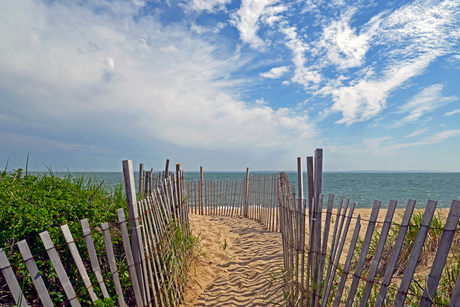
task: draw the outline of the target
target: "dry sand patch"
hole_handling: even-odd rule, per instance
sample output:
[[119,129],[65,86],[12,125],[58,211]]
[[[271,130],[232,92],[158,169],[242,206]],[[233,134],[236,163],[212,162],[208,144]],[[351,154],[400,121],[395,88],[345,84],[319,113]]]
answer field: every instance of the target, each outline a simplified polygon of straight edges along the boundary
[[190,215],[191,226],[195,233],[199,233],[202,240],[203,250],[206,256],[194,271],[190,272],[190,278],[183,306],[274,306],[269,302],[280,303],[284,302],[282,292],[279,288],[273,287],[268,288],[267,284],[270,271],[279,271],[282,260],[281,234],[270,232],[264,229],[261,224],[251,219],[216,216],[210,216]]

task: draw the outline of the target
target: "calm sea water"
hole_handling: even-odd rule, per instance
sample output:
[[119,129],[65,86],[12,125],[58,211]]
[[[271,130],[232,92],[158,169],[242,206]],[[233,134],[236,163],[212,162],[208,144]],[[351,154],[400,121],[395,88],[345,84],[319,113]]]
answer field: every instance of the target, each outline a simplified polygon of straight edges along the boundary
[[[323,173],[323,191],[326,200],[329,193],[335,194],[337,200],[342,195],[357,203],[357,207],[362,208],[371,208],[375,199],[383,201],[382,206],[387,206],[391,199],[397,200],[400,207],[406,206],[408,199],[413,199],[417,200],[417,207],[423,208],[429,199],[438,200],[438,207],[449,207],[453,199],[460,200],[460,173],[337,173]],[[85,174],[89,177],[93,176],[96,182],[100,182],[103,180],[106,185],[112,187],[123,182],[123,174],[120,172],[95,172]],[[237,180],[245,177],[245,172],[204,172],[204,176],[205,180]],[[185,172],[186,181],[195,181],[199,180],[199,172]],[[288,172],[289,180],[297,187],[297,173],[293,172]],[[307,191],[307,181],[305,173],[304,176],[304,191]],[[270,174],[273,172],[251,172],[251,174]],[[135,172],[135,179],[139,177]]]

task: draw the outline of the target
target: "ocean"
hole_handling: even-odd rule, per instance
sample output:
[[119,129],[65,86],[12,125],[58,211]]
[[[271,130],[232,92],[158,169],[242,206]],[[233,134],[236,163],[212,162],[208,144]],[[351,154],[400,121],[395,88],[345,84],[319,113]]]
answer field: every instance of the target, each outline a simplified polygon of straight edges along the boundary
[[[453,199],[460,200],[460,173],[385,173],[381,172],[375,173],[353,172],[324,172],[323,177],[323,191],[326,203],[329,192],[334,194],[336,199],[336,205],[340,196],[348,197],[352,201],[357,202],[357,208],[371,208],[375,199],[382,201],[382,207],[387,207],[391,199],[397,200],[400,208],[405,207],[409,199],[417,199],[417,208],[424,208],[429,199],[438,201],[438,208],[450,207]],[[123,182],[123,174],[119,172],[91,172],[84,175],[89,178],[94,178],[96,183],[104,180],[104,184],[110,188]],[[204,180],[236,180],[245,178],[245,172],[204,172]],[[186,181],[199,181],[199,172],[185,172]],[[297,186],[297,172],[287,172],[290,182]],[[306,174],[304,174],[304,193],[307,194],[307,181]],[[251,174],[271,174],[275,172],[251,172]],[[138,173],[135,172],[136,189],[138,182]],[[56,173],[57,176],[69,173]]]

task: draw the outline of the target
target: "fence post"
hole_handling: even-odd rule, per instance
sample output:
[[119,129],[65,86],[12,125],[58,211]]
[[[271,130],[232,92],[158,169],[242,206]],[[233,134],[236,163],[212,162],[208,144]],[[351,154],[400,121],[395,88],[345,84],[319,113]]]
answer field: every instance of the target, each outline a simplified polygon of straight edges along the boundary
[[249,188],[249,168],[248,166],[246,171],[245,186],[245,198],[244,203],[243,216],[247,218],[248,216],[248,206]]
[[312,270],[313,263],[313,252],[312,254],[314,232],[315,228],[313,217],[314,207],[313,209],[314,204],[313,201],[315,193],[314,192],[314,175],[313,156],[309,156],[307,159],[307,169],[308,191],[308,219],[309,233],[308,254],[307,261],[306,284],[306,295],[307,305],[310,301],[309,292],[309,288]]
[[[300,227],[299,230],[299,235],[301,256],[301,265],[300,263],[301,271],[300,277],[301,283],[301,294],[304,290],[304,264],[305,256],[304,252],[305,250],[305,211],[304,202],[303,179],[302,158],[298,156],[297,160],[298,182],[298,209],[299,215],[298,213],[299,220],[298,222]],[[303,302],[301,298],[301,305],[303,305]]]
[[[136,272],[143,299],[146,299],[144,280],[143,277],[143,265],[145,265],[144,258],[144,251],[138,216],[138,211],[135,187],[134,182],[133,167],[131,159],[122,161],[127,204],[129,217],[128,218],[130,226],[131,240],[131,244]],[[147,301],[143,304],[146,305]]]
[[[323,203],[322,205],[320,195],[322,192],[322,160],[323,154],[322,149],[315,149],[314,168],[314,196],[315,202],[314,206],[315,210],[313,218],[315,219],[315,228],[313,236],[313,251],[315,255],[313,262],[313,276],[314,280],[317,280],[319,272],[319,255],[321,248],[321,239],[322,209]],[[317,287],[321,287],[321,285],[317,285]]]
[[142,195],[143,195],[144,179],[144,164],[142,163],[140,163],[139,172],[139,194]]
[[168,178],[169,176],[169,159],[166,159],[166,163],[165,168],[164,178]]
[[200,166],[200,209],[201,215],[204,215],[204,203],[203,194],[204,190],[203,183],[203,168],[204,167]]
[[182,164],[178,163],[176,165],[176,184],[177,194],[176,192],[177,198],[177,204],[175,209],[177,214],[182,218],[180,214],[181,214],[182,207],[181,209],[183,199],[182,198],[183,190],[182,192],[181,173],[181,165]]

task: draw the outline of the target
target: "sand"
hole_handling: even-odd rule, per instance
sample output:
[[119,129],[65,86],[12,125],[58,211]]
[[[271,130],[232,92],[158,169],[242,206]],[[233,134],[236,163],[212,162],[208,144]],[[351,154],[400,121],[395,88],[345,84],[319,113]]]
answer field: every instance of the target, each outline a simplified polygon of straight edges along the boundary
[[[200,234],[202,244],[205,255],[190,274],[190,278],[186,288],[186,292],[183,306],[273,306],[273,302],[283,304],[283,294],[280,283],[269,287],[270,275],[279,276],[282,264],[282,255],[281,234],[267,231],[259,222],[250,219],[235,217],[211,216],[190,215],[190,222],[195,234]],[[355,209],[353,216],[361,215],[362,223],[359,237],[364,238],[372,209]],[[401,222],[404,209],[397,209],[393,218],[393,222]],[[387,211],[385,208],[379,211],[378,221],[383,222]],[[349,242],[353,231],[356,219],[353,219],[348,234]],[[345,247],[340,262],[344,264],[347,252]],[[449,209],[440,209],[440,214],[446,217]]]
[[264,230],[261,224],[251,219],[216,216],[208,216],[190,215],[191,226],[195,233],[199,233],[202,239],[203,251],[206,255],[190,274],[190,279],[187,285],[185,298],[182,306],[274,306],[269,303],[284,303],[282,291],[275,286],[268,287],[269,272],[280,272],[282,257],[281,234]]

